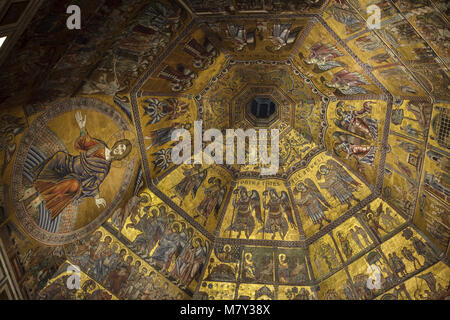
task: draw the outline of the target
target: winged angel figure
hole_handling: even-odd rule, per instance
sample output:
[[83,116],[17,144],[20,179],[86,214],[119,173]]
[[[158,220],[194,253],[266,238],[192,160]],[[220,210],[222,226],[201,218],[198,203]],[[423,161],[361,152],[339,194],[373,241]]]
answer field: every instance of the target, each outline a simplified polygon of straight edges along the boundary
[[[351,72],[345,69],[342,69],[333,75],[331,82],[325,81],[325,85],[330,88],[334,88],[338,91],[343,95],[365,94],[369,94],[371,92],[360,86],[369,84],[363,76],[356,72]],[[324,81],[323,77],[320,79]]]
[[[314,65],[314,69],[312,71],[316,73],[319,73],[327,71],[337,67],[346,67],[346,64],[342,62],[333,60],[344,55],[337,49],[336,45],[324,44],[319,41],[313,45],[310,49],[310,53],[308,58],[304,59],[304,62],[309,65]],[[299,53],[300,58],[303,58],[302,54]]]
[[255,225],[255,221],[253,217],[253,212],[258,220],[263,223],[261,212],[260,197],[259,193],[255,190],[252,190],[250,195],[246,188],[242,186],[240,186],[233,191],[234,197],[233,201],[234,213],[234,219],[232,223],[226,230],[238,232],[237,236],[239,239],[243,230],[247,239],[248,239],[253,232]]
[[299,182],[296,186],[293,192],[296,195],[300,194],[300,199],[296,199],[295,203],[302,208],[304,212],[308,215],[313,223],[319,225],[320,230],[323,226],[323,221],[330,223],[331,221],[326,217],[325,213],[331,206],[327,201],[318,188],[314,182],[310,178],[306,178],[303,182]]
[[269,38],[273,45],[265,47],[270,52],[275,52],[279,51],[284,48],[290,48],[294,43],[298,35],[302,28],[296,28],[291,31],[291,24],[274,24],[272,34]]
[[325,178],[323,183],[319,183],[320,187],[325,189],[335,198],[342,204],[347,204],[349,210],[351,206],[351,200],[358,202],[361,201],[355,197],[353,193],[357,191],[357,189],[361,184],[354,179],[342,166],[335,161],[331,159],[327,161],[326,165],[321,165],[317,173],[317,179],[319,180],[323,177]]
[[230,38],[236,51],[242,51],[246,46],[251,50],[255,49],[256,41],[254,32],[248,32],[243,25],[228,25],[226,31],[225,31],[228,38]]
[[272,234],[272,239],[274,239],[278,231],[283,241],[289,229],[288,222],[294,228],[296,228],[293,215],[292,210],[287,193],[282,190],[280,196],[274,188],[270,188],[263,193],[265,199],[267,194],[269,195],[269,199],[267,202],[264,200],[264,209],[268,209],[268,217],[264,227],[259,230],[258,233],[263,232]]

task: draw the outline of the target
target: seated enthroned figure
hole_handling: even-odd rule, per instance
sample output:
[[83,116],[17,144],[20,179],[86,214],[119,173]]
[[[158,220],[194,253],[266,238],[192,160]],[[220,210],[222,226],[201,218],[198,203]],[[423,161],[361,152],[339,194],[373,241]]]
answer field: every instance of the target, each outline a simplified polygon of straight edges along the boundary
[[75,200],[81,199],[89,197],[94,197],[97,207],[106,207],[106,201],[99,196],[99,187],[109,173],[112,161],[124,159],[131,151],[132,146],[130,141],[126,139],[117,141],[110,150],[103,141],[91,137],[88,133],[85,127],[86,123],[86,116],[83,117],[81,113],[77,111],[75,118],[80,129],[80,135],[75,141],[75,149],[79,151],[79,155],[74,156],[63,151],[58,152],[38,166],[33,169],[35,176],[32,187],[26,190],[21,200],[26,200],[36,195],[34,199],[28,204],[27,209],[36,208],[43,202],[46,208],[50,213],[52,219],[56,218],[67,206]]

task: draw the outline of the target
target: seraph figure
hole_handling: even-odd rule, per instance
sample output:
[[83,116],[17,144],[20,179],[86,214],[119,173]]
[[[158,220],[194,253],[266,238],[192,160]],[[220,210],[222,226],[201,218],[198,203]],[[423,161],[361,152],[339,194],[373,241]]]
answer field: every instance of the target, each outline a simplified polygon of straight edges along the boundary
[[178,122],[173,122],[170,127],[161,128],[151,131],[150,132],[148,136],[144,136],[144,140],[150,140],[151,144],[145,148],[148,150],[154,146],[156,146],[160,147],[169,142],[172,141],[172,133],[176,130],[180,128],[182,128],[188,130],[190,129],[190,124],[188,124],[182,125],[182,124]]
[[195,80],[198,76],[197,73],[193,71],[181,64],[177,64],[175,68],[171,66],[167,65],[157,74],[158,78],[164,79],[170,82],[170,86],[173,92],[177,92],[186,90],[188,88],[192,87],[194,78]]
[[161,149],[157,151],[151,155],[155,157],[152,162],[157,172],[160,172],[168,168],[172,162],[171,157],[172,148],[168,148],[164,149]]
[[246,46],[251,50],[255,49],[256,41],[254,32],[247,32],[243,25],[228,25],[226,31],[227,35],[232,41],[236,51],[242,51]]
[[290,24],[273,24],[272,34],[269,38],[273,45],[265,48],[270,52],[275,52],[279,51],[283,48],[287,48],[293,45],[301,29],[296,27],[293,31],[290,30],[291,26]]
[[174,98],[164,99],[166,100],[161,101],[156,98],[151,98],[144,101],[147,105],[143,107],[145,114],[151,118],[146,124],[147,125],[156,123],[160,121],[165,117],[168,116],[168,120],[172,120],[176,119],[188,111],[188,104],[180,101]]
[[184,45],[184,51],[194,57],[193,66],[200,69],[206,69],[214,63],[215,59],[218,55],[218,51],[207,38],[204,40],[204,44],[202,45],[196,40],[193,38]]
[[172,24],[178,23],[180,19],[181,8],[174,8],[167,5],[163,3],[157,1],[152,3],[139,18],[139,23],[145,26],[150,27],[155,30],[162,33],[167,32],[171,32]]
[[355,40],[355,45],[357,45],[362,51],[371,52],[372,52],[382,47],[381,43],[378,39],[374,34],[368,34],[370,35],[365,35],[360,37]]
[[388,61],[391,57],[389,54],[385,53],[379,53],[381,54],[377,54],[371,57],[370,60],[374,61],[379,64],[383,63],[387,63]]
[[294,202],[303,209],[305,213],[309,216],[313,224],[318,224],[320,230],[323,226],[323,222],[324,220],[329,223],[332,222],[326,217],[325,213],[331,206],[327,201],[315,184],[309,177],[302,182],[298,183],[294,190],[294,194],[300,194],[300,198]]
[[361,21],[357,18],[356,13],[344,0],[336,0],[333,4],[329,9],[329,13],[330,13],[334,20],[344,25],[346,29],[346,33],[349,34],[353,33],[362,29],[364,25]]

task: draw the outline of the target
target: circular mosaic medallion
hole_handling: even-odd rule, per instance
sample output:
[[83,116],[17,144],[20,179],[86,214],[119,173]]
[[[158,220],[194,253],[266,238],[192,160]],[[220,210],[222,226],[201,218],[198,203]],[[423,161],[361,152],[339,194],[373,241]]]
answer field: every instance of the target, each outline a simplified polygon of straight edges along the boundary
[[87,98],[75,98],[53,105],[36,119],[25,134],[17,151],[12,178],[12,198],[14,210],[22,226],[29,235],[45,244],[58,245],[74,241],[83,237],[95,230],[111,215],[121,201],[131,182],[136,162],[136,152],[135,139],[125,118],[111,106],[99,100]]

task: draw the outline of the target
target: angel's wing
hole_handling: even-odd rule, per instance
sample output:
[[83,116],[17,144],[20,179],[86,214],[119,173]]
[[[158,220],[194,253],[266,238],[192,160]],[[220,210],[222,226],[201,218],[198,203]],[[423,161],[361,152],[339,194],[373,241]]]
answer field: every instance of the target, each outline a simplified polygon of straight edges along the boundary
[[205,239],[205,243],[203,247],[204,251],[205,256],[209,251],[209,247],[210,245],[209,241],[206,241]]
[[317,43],[313,45],[310,49],[310,57],[319,57],[323,59],[331,60],[333,58],[337,57],[342,56],[342,54],[337,48],[335,45],[328,44],[324,44],[321,42],[317,42]]
[[333,120],[336,126],[343,130],[347,130],[347,129],[343,124],[343,120],[339,119],[335,119]]
[[286,41],[287,44],[291,44],[294,43],[298,35],[301,30],[301,28],[295,28],[294,30],[290,31]]
[[319,199],[321,201],[327,206],[330,207],[330,205],[320,191],[314,182],[309,178],[306,178],[304,182],[307,188],[309,193],[313,195],[314,197]]
[[289,199],[288,195],[285,191],[281,191],[281,199],[282,207],[286,215],[289,222],[293,228],[297,228],[296,227],[294,220],[292,209]]
[[351,176],[344,168],[335,161],[330,159],[330,160],[327,161],[327,165],[330,167],[332,171],[336,172],[344,181],[355,186],[359,186],[360,184],[354,179]]
[[334,74],[334,78],[335,78],[343,82],[352,86],[361,85],[367,84],[367,80],[362,75],[357,72],[352,72],[345,70],[347,69],[343,69],[338,72]]
[[371,92],[362,87],[356,86],[352,86],[347,89],[345,88],[340,88],[338,89],[342,94],[347,95],[365,94],[369,94]]
[[222,187],[219,192],[218,195],[218,199],[216,203],[215,210],[214,216],[215,214],[216,218],[218,214],[222,203],[224,199],[226,192],[227,188],[226,187]]
[[227,25],[227,32],[229,37],[233,38],[237,36],[238,36],[239,30],[241,30],[243,29],[242,26],[237,27],[236,25],[230,24],[232,25]]
[[317,42],[312,46],[311,47],[309,51],[310,51],[310,53],[309,57],[312,58],[318,56],[320,54],[320,50],[325,46],[321,42]]
[[197,174],[198,176],[196,179],[195,183],[193,187],[193,191],[192,195],[194,199],[195,197],[197,192],[200,186],[205,179],[207,175],[207,169],[203,170]]
[[326,62],[326,63],[318,65],[318,68],[322,71],[327,71],[337,67],[346,67],[346,64],[342,62],[334,60],[330,60]]
[[254,209],[256,218],[261,222],[263,222],[262,216],[261,213],[261,203],[259,194],[256,190],[252,190],[251,197],[250,195],[251,203],[250,201],[251,205],[253,211]]

